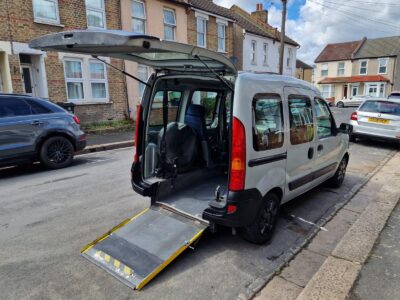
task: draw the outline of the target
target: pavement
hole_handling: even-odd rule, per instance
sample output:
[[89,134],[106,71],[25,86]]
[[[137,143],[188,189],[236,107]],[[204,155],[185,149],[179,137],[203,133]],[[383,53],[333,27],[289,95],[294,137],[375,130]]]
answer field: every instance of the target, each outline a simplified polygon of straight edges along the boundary
[[268,245],[259,246],[250,244],[238,236],[233,236],[229,230],[221,231],[214,235],[208,233],[204,235],[193,250],[187,250],[141,291],[133,291],[102,270],[80,257],[80,249],[123,220],[136,214],[150,205],[150,200],[134,193],[130,185],[129,174],[134,152],[133,147],[75,156],[74,165],[66,169],[49,171],[36,164],[28,168],[9,168],[0,170],[0,246],[0,289],[4,299],[189,299],[247,299],[252,297],[304,247],[334,213],[347,202],[354,194],[394,153],[394,149],[390,144],[364,143],[351,144],[351,158],[344,185],[339,189],[333,189],[323,185],[292,201],[283,207],[274,237]]
[[128,131],[124,131],[112,132],[97,134],[87,134],[87,145],[90,146],[100,145],[114,143],[120,142],[133,141],[134,137],[134,132],[135,131],[132,130]]
[[[400,164],[400,153],[398,153],[373,174],[371,178],[348,202],[338,213],[332,216],[331,220],[324,225],[314,238],[283,268],[279,271],[258,295],[255,299],[296,299],[300,300],[317,299],[400,299],[400,280],[398,276],[400,268],[400,239],[397,231],[399,215],[396,209],[372,253],[371,251],[382,230],[385,226],[387,220],[399,201],[400,193],[398,165]],[[359,281],[355,284],[358,277]]]

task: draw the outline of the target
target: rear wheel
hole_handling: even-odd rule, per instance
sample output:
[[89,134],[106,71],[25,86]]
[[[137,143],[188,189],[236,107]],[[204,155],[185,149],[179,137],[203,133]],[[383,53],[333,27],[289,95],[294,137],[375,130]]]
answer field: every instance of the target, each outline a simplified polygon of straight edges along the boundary
[[344,103],[341,101],[339,101],[336,105],[337,107],[342,108],[344,107]]
[[346,171],[347,165],[348,162],[346,157],[344,157],[339,164],[339,165],[335,174],[329,181],[329,183],[332,187],[337,188],[339,188],[342,184],[344,180]]
[[40,149],[40,161],[47,167],[52,169],[56,169],[63,168],[68,166],[72,163],[74,152],[74,148],[71,142],[67,138],[60,136],[56,136],[48,139],[44,142]]
[[259,244],[263,244],[270,240],[273,234],[275,228],[279,213],[280,205],[280,199],[277,195],[273,194],[268,194],[264,199],[262,207],[253,223],[246,227],[242,228],[242,234],[243,238],[252,243]]

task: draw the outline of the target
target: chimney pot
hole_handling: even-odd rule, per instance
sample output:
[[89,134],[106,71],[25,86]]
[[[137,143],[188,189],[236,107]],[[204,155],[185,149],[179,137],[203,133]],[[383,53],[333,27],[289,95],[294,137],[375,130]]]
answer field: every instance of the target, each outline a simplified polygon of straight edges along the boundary
[[263,4],[261,3],[257,3],[256,9],[258,10],[256,11],[263,11]]

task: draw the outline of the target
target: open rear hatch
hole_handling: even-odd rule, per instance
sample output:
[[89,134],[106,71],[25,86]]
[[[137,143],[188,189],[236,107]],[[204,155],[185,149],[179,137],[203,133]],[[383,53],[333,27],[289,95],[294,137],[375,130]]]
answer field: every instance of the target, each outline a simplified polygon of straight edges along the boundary
[[85,54],[95,56],[112,57],[132,61],[149,66],[157,70],[208,72],[211,69],[216,72],[222,72],[228,75],[236,75],[236,70],[232,62],[225,56],[216,52],[190,45],[176,42],[160,40],[159,38],[136,33],[118,30],[77,30],[46,35],[31,41],[30,47],[36,49]]
[[158,206],[154,205],[130,219],[123,222],[102,236],[85,247],[82,251],[82,255],[86,258],[111,274],[128,286],[132,288],[140,290],[180,254],[198,239],[207,227],[205,223],[192,219],[186,217]]

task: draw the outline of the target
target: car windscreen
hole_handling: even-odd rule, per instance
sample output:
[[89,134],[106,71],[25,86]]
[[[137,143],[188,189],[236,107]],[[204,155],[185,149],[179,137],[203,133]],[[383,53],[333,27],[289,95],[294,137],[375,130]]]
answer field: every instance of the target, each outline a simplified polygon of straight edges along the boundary
[[387,101],[380,101],[374,100],[376,101],[367,101],[361,106],[359,110],[363,112],[367,112],[385,114],[389,114],[393,115],[400,116],[400,103]]

